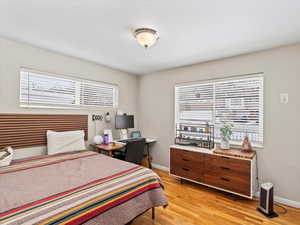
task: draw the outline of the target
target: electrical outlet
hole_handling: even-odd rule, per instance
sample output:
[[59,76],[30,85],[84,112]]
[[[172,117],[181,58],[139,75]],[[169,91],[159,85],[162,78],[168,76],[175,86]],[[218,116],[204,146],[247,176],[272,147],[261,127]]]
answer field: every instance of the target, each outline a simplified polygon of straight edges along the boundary
[[283,104],[288,104],[289,101],[289,97],[288,93],[281,93],[280,96],[280,102]]

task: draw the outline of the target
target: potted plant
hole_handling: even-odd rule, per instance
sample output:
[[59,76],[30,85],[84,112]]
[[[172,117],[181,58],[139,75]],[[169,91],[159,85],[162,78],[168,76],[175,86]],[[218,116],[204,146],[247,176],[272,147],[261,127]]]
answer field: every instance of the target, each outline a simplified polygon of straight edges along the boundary
[[220,128],[221,136],[221,143],[220,145],[221,149],[230,149],[230,144],[229,142],[231,138],[233,125],[232,124],[228,124],[224,123],[223,127]]

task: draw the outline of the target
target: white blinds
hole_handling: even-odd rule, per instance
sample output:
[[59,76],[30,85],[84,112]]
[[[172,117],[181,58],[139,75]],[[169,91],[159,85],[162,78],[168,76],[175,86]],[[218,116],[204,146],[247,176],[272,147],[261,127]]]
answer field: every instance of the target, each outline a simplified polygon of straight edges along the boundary
[[180,86],[175,87],[176,103],[176,123],[197,123],[208,122],[215,125],[215,129],[216,139],[220,138],[220,128],[224,122],[234,124],[232,140],[238,142],[242,141],[246,134],[249,138],[256,146],[263,146],[263,76],[254,76],[245,78],[222,80],[211,81],[204,83]]
[[213,122],[214,100],[214,86],[211,82],[207,84],[203,84],[186,86],[178,87],[176,89],[177,102],[178,108],[178,112],[177,117],[180,122],[207,122],[205,121]]
[[80,86],[81,95],[80,102],[81,105],[92,106],[101,106],[110,107],[114,106],[114,99],[116,98],[116,94],[115,87],[111,85],[104,85],[102,84],[83,81]]
[[83,106],[96,107],[117,107],[117,86],[98,82],[68,78],[64,78],[57,76],[51,76],[40,73],[26,71],[22,70],[20,73],[20,101],[22,106],[49,106],[53,107],[58,106],[79,107]]

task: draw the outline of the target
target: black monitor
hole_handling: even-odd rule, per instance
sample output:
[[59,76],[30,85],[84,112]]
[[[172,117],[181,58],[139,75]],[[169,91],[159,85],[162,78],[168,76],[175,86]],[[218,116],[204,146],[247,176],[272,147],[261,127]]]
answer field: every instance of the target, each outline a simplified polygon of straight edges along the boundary
[[134,116],[132,115],[117,115],[116,118],[115,123],[116,129],[123,129],[134,128]]

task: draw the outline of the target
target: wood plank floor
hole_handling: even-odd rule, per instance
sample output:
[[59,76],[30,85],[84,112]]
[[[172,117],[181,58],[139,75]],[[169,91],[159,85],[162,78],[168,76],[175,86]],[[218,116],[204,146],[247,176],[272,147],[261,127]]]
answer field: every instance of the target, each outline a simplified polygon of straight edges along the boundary
[[155,220],[151,220],[151,210],[139,217],[135,219],[132,225],[251,225],[267,224],[274,225],[300,225],[300,209],[284,206],[287,210],[287,214],[283,214],[284,211],[281,207],[275,206],[275,211],[279,214],[279,218],[269,219],[260,214],[256,209],[258,202],[254,200],[248,200],[205,187],[200,185],[185,181],[182,185],[176,178],[170,176],[166,171],[155,170],[160,176],[165,186],[165,192],[169,202],[169,206],[165,209],[161,207],[156,209],[156,216]]

